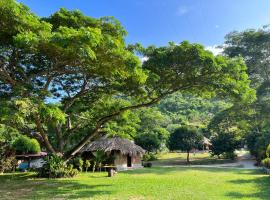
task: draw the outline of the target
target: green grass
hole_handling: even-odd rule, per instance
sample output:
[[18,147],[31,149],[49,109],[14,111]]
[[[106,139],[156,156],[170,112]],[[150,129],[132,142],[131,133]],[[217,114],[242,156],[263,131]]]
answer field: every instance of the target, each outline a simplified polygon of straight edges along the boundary
[[157,167],[123,172],[119,172],[115,177],[109,178],[106,173],[84,173],[73,179],[35,179],[32,174],[28,173],[10,174],[0,175],[0,199],[36,199],[40,200],[45,199],[86,199],[109,200],[107,199],[124,200],[126,199],[133,200],[151,199],[156,200],[176,199],[187,200],[200,200],[211,199],[215,200],[232,199],[244,199],[253,200],[269,199],[270,195],[270,177],[257,170],[224,169],[204,168],[201,169],[197,168]]
[[[185,153],[163,153],[158,155],[158,160],[152,162],[155,166],[164,165],[185,165],[187,164],[186,160],[187,154]],[[218,164],[229,163],[236,162],[228,159],[219,159],[216,157],[214,157],[210,156],[210,154],[206,152],[204,153],[199,152],[195,154],[191,153],[190,154],[190,164],[195,165],[199,165]]]

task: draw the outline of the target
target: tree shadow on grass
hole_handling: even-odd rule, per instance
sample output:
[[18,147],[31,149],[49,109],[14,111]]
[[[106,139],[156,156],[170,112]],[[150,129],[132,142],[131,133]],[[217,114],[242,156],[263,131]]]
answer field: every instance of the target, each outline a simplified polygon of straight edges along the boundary
[[[238,191],[228,191],[225,195],[231,199],[253,199],[270,200],[270,175],[263,175],[262,171],[257,169],[250,170],[248,169],[243,169],[221,168],[209,168],[177,167],[155,167],[139,170],[130,171],[122,172],[130,175],[143,174],[156,174],[157,176],[161,175],[165,175],[170,173],[174,174],[174,172],[187,171],[191,171],[191,170],[199,172],[203,172],[212,173],[216,175],[220,173],[226,173],[238,175],[231,178],[234,179],[227,182],[235,186],[240,185],[242,186],[246,184],[250,185],[246,188],[250,188],[252,185],[252,191],[246,191],[249,189],[242,191],[244,192]],[[244,176],[246,178],[240,178]]]
[[[247,194],[242,193],[238,192],[230,192],[225,195],[229,197],[232,199],[243,199],[241,198],[249,199],[254,198],[264,200],[269,200],[270,198],[270,189],[269,191],[270,185],[270,179],[269,175],[264,175],[266,176],[256,177],[252,178],[254,179],[241,179],[229,181],[230,183],[239,185],[239,184],[243,185],[244,184],[253,184],[255,188],[256,192],[251,193]],[[250,173],[250,175],[256,174],[255,173],[255,172]]]
[[183,171],[191,171],[189,170],[198,171],[212,173],[221,173],[228,172],[237,174],[242,173],[246,173],[250,174],[251,173],[256,174],[260,173],[260,171],[256,169],[252,170],[240,169],[229,168],[225,168],[201,167],[191,167],[185,166],[187,167],[178,166],[175,166],[171,167],[159,167],[145,168],[141,169],[131,170],[121,172],[119,173],[132,174],[150,174],[148,173],[159,175],[165,175],[171,173]]
[[[228,159],[219,159],[211,157],[207,158],[194,158],[190,160],[190,164],[195,165],[203,165],[220,164],[235,163],[236,161]],[[173,165],[177,166],[178,165],[182,165],[186,166],[188,165],[185,158],[168,158],[164,159],[160,159],[153,161],[150,162],[155,166]]]
[[36,179],[34,174],[22,173],[18,174],[9,174],[0,176],[0,192],[1,194],[0,199],[4,199],[8,200],[15,199],[68,199],[93,198],[96,196],[106,195],[111,194],[111,191],[109,190],[110,184],[93,184],[94,181],[90,177],[89,181],[93,181],[91,184],[80,183],[80,181],[76,179]]

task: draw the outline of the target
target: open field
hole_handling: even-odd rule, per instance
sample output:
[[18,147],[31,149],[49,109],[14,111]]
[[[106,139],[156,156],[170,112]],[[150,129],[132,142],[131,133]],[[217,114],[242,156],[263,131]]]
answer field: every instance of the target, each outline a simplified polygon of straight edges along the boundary
[[270,195],[270,177],[263,174],[258,170],[221,169],[205,168],[175,168],[156,167],[152,168],[142,169],[121,172],[112,178],[106,177],[107,173],[83,173],[73,179],[37,179],[33,177],[34,174],[29,173],[7,174],[0,176],[0,192],[1,194],[0,199],[70,199],[95,199],[99,200],[108,199],[131,199],[135,200],[150,199],[163,199],[202,200],[211,199],[215,200],[230,199],[241,199],[256,200],[269,199]]
[[[187,154],[185,153],[164,153],[158,155],[158,160],[154,161],[150,161],[156,166],[163,165],[187,165],[186,160]],[[235,162],[235,161],[227,159],[219,159],[216,157],[211,157],[209,153],[205,152],[206,153],[200,152],[198,152],[194,154],[192,153],[190,153],[190,164],[193,165],[201,165],[216,164],[231,163]]]

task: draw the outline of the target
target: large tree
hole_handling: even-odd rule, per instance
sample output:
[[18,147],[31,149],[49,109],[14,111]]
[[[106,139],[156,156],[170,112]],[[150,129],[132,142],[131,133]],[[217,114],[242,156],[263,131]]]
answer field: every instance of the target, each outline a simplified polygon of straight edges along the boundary
[[69,11],[62,9],[49,17],[41,19],[33,14],[27,7],[12,0],[0,0],[0,102],[1,122],[14,127],[21,132],[37,139],[49,152],[61,154],[67,159],[73,156],[89,141],[96,138],[109,121],[123,114],[127,110],[150,106],[168,95],[178,91],[183,93],[187,92],[199,95],[217,95],[251,101],[254,97],[254,93],[249,87],[249,83],[244,62],[240,59],[230,59],[220,56],[215,57],[211,52],[205,50],[203,46],[186,42],[179,44],[170,44],[164,47],[149,47],[140,52],[149,59],[141,65],[131,48],[126,48],[125,41],[126,32],[117,20],[108,17],[97,19],[86,16],[78,11]]
[[198,148],[201,144],[203,140],[203,137],[201,133],[199,133],[198,129],[194,127],[188,126],[182,126],[174,131],[170,136],[168,145],[170,150],[177,150],[186,151],[187,153],[187,163],[191,162],[190,161],[189,157],[190,153],[191,150],[194,149]]
[[246,134],[247,143],[250,150],[259,160],[266,156],[264,151],[261,149],[266,149],[268,136],[270,121],[269,115],[270,103],[270,78],[269,74],[270,70],[270,62],[269,58],[270,54],[270,33],[269,26],[264,27],[256,30],[252,29],[245,30],[241,32],[233,31],[225,37],[224,54],[227,56],[232,58],[242,56],[247,66],[247,71],[251,81],[251,85],[256,91],[257,100],[251,104],[245,105],[237,103],[232,107],[224,112],[216,116],[210,124],[210,127],[225,133],[227,129],[237,129],[241,132]]

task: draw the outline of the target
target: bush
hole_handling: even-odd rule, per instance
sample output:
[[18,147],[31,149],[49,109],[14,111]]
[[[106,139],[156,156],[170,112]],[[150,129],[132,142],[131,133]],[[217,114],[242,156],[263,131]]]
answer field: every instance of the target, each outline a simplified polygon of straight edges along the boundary
[[9,172],[10,172],[14,169],[15,169],[17,161],[15,157],[13,156],[9,157],[4,157],[0,159],[0,173]]
[[270,158],[270,144],[269,144],[266,150],[266,154],[267,158]]
[[261,161],[261,164],[265,167],[270,169],[270,158],[265,158],[265,159]]
[[45,162],[46,162],[41,169],[38,170],[38,175],[39,177],[50,178],[60,178],[73,177],[77,175],[78,174],[78,170],[73,168],[73,165],[66,165],[63,159],[60,157],[56,155],[50,155],[45,158]]
[[83,162],[82,158],[78,157],[76,159],[75,157],[72,161],[73,166],[80,171],[82,171],[84,162]]
[[157,134],[151,133],[140,133],[142,134],[138,134],[135,138],[135,143],[140,146],[147,151],[156,151],[160,149],[162,142],[162,141],[158,136]]
[[234,151],[239,148],[241,147],[241,139],[236,133],[232,132],[221,132],[210,139],[212,144],[211,149],[211,154],[219,157],[222,155],[226,158],[234,159],[235,158]]
[[155,153],[149,152],[143,155],[143,161],[152,161],[157,160],[157,155]]
[[87,173],[89,166],[90,168],[91,164],[90,160],[85,160],[84,166]]
[[32,139],[26,136],[23,136],[23,135],[19,137],[14,141],[13,145],[12,145],[15,150],[17,154],[22,154],[35,153],[39,153],[41,150],[40,146],[37,140],[36,139]]
[[223,155],[223,156],[225,159],[229,159],[233,160],[238,156],[233,152],[225,152]]

